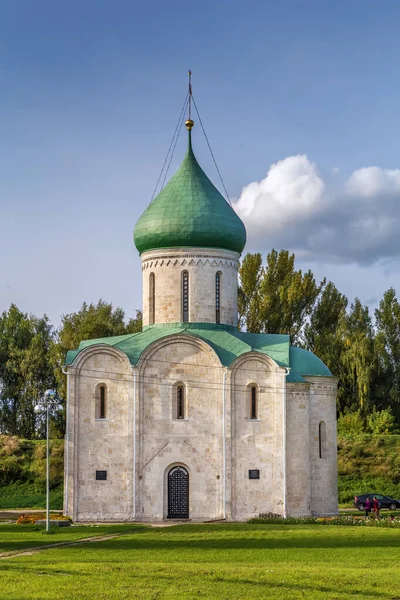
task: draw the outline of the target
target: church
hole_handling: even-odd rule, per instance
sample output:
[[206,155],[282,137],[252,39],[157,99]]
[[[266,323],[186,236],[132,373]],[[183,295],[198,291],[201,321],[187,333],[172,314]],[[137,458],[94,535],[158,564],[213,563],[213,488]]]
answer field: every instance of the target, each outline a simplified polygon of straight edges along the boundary
[[243,222],[200,167],[192,147],[193,120],[187,119],[188,149],[181,166],[140,217],[134,230],[134,240],[142,262],[143,328],[140,333],[84,341],[66,356],[67,388],[67,426],[65,442],[64,512],[77,522],[190,520],[194,522],[219,520],[242,521],[268,512],[282,517],[337,514],[336,380],[323,362],[311,352],[292,346],[288,335],[258,334],[238,330],[238,264],[247,239]]

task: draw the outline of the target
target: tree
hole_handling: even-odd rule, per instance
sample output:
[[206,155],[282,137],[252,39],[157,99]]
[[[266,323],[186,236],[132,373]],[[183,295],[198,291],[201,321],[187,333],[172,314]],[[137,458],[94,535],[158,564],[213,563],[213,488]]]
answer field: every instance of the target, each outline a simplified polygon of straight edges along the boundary
[[241,284],[239,299],[239,306],[241,321],[241,325],[251,332],[261,332],[290,334],[293,342],[298,339],[307,318],[311,313],[319,293],[325,284],[325,280],[318,286],[310,270],[303,274],[301,270],[295,270],[295,255],[286,250],[277,251],[273,249],[267,256],[266,267],[262,267],[261,254],[248,254],[244,259],[239,271]]
[[392,288],[386,291],[375,312],[376,326],[377,331],[376,338],[376,348],[379,364],[379,376],[377,384],[377,395],[380,401],[381,406],[390,407],[396,416],[398,421],[400,421],[400,306],[394,289]]
[[238,291],[238,302],[239,324],[247,327],[248,331],[253,331],[257,324],[253,320],[258,314],[259,289],[260,281],[263,275],[262,258],[260,253],[252,254],[248,253],[244,258],[241,264],[239,272],[240,278],[240,285]]
[[140,310],[136,310],[136,315],[135,317],[130,319],[127,324],[126,327],[126,332],[127,334],[132,333],[138,333],[142,331],[142,311]]
[[39,436],[41,419],[34,412],[34,407],[47,389],[54,386],[54,377],[49,358],[49,349],[53,341],[54,335],[53,329],[46,316],[39,318],[21,312],[13,303],[9,310],[3,312],[0,318],[0,433],[30,438]]
[[340,362],[343,349],[342,340],[338,334],[338,327],[345,314],[348,301],[345,295],[340,293],[336,287],[332,282],[328,282],[322,290],[314,307],[308,323],[305,325],[303,338],[305,347],[317,355],[329,367],[333,374],[339,375],[340,371]]
[[368,307],[363,305],[357,297],[350,308],[350,313],[344,313],[339,320],[338,333],[343,345],[340,361],[340,380],[339,399],[340,411],[349,406],[358,407],[364,410],[370,408],[372,400],[372,393],[371,395],[373,377],[376,370],[376,366],[374,342],[374,332]]

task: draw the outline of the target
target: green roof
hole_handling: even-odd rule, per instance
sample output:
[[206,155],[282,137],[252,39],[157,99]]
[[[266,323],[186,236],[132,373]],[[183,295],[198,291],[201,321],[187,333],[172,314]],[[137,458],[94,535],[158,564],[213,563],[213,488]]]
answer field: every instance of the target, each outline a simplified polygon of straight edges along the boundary
[[79,348],[68,352],[66,358],[66,365],[71,365],[79,353],[87,347],[102,344],[117,348],[125,354],[132,365],[136,365],[145,349],[152,343],[165,337],[175,334],[185,335],[198,338],[207,343],[217,354],[223,366],[229,367],[234,360],[243,354],[253,351],[259,352],[268,356],[280,366],[290,367],[291,371],[287,380],[293,382],[304,382],[303,375],[326,376],[331,376],[330,372],[323,362],[312,353],[302,349],[290,347],[290,339],[288,335],[265,334],[257,334],[238,331],[235,327],[220,324],[202,323],[177,323],[173,324],[159,324],[145,327],[143,331],[139,333],[84,341],[80,343]]
[[189,145],[187,153],[179,169],[152,202],[138,220],[134,232],[135,245],[140,253],[155,249],[179,247],[196,247],[217,248],[231,250],[241,253],[246,243],[246,231],[242,221],[203,171],[196,159],[191,146],[191,134],[189,130]]
[[290,362],[291,370],[295,373],[299,373],[305,376],[332,376],[331,372],[321,359],[311,352],[301,348],[290,346]]

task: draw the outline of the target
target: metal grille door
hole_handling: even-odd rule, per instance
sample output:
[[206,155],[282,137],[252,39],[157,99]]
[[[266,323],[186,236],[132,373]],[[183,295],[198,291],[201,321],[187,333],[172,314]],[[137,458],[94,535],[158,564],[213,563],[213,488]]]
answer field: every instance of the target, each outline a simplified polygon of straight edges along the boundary
[[189,518],[189,473],[182,467],[173,467],[168,474],[168,518],[174,518],[178,519]]

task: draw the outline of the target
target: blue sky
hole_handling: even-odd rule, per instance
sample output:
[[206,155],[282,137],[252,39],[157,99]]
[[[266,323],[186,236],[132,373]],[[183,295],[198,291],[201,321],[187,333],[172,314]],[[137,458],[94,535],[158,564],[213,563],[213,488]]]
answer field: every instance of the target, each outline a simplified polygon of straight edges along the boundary
[[[373,305],[389,285],[400,288],[398,231],[400,182],[399,124],[400,88],[398,77],[400,3],[396,0],[339,0],[327,2],[316,0],[170,2],[95,1],[3,0],[0,4],[0,195],[2,232],[0,238],[0,310],[15,302],[21,309],[39,315],[46,313],[57,324],[61,314],[78,310],[83,301],[96,301],[101,297],[123,307],[130,316],[141,306],[141,265],[131,237],[134,224],[150,200],[185,96],[189,66],[193,72],[193,91],[215,155],[231,198],[235,199],[248,228],[248,249],[266,252],[272,247],[290,247],[298,252],[300,267],[311,267],[317,276],[332,279],[351,299],[356,295]],[[194,131],[194,148],[200,162],[215,183],[219,183],[199,126]],[[186,136],[182,133],[171,168],[171,175],[183,156]],[[251,199],[241,191],[252,182],[262,182]]]

